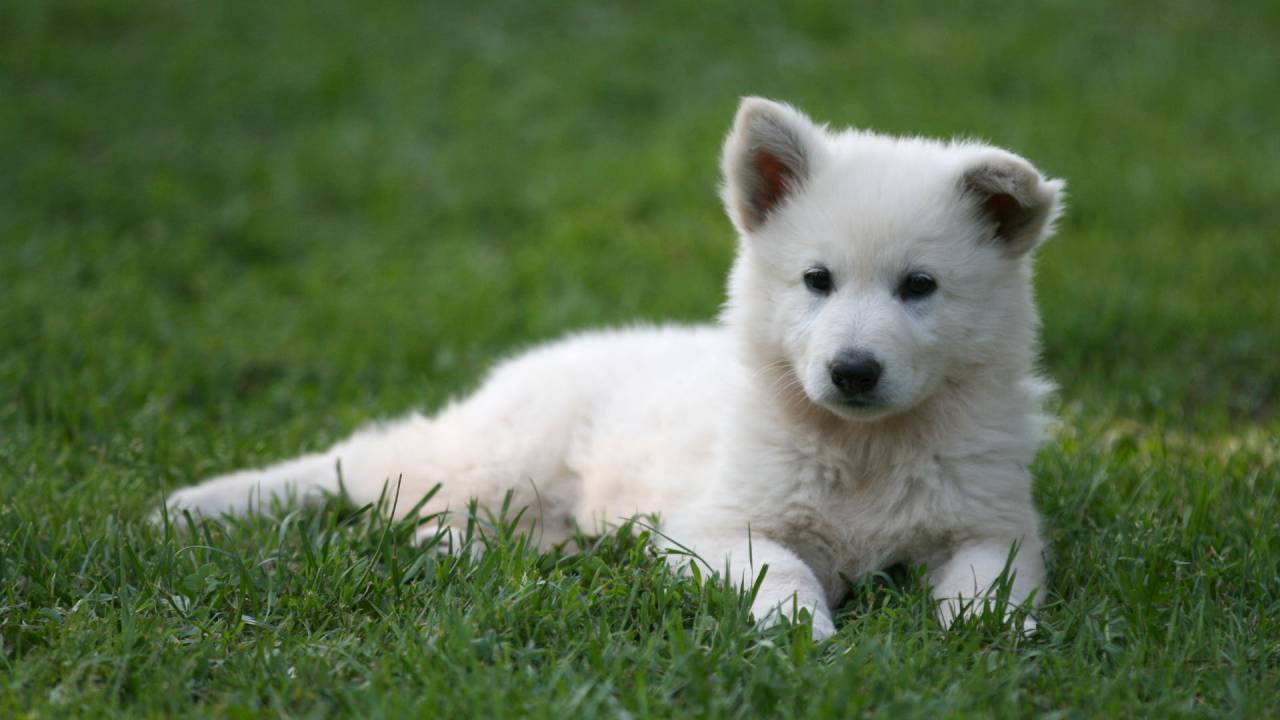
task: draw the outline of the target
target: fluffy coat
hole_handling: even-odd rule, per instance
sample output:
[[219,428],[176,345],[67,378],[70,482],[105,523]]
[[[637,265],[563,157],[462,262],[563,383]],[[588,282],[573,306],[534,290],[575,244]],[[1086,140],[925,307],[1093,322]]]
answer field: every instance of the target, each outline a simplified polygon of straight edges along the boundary
[[1027,468],[1045,432],[1041,404],[1050,387],[1035,371],[1038,320],[1032,298],[1030,252],[1051,233],[1063,188],[1018,156],[981,143],[891,138],[860,131],[831,132],[787,105],[750,97],[743,101],[724,147],[722,196],[740,239],[721,322],[710,326],[637,328],[586,333],[535,349],[497,366],[477,392],[436,412],[366,429],[324,452],[211,479],[169,497],[168,512],[188,510],[209,516],[252,511],[269,497],[312,499],[342,490],[358,503],[373,502],[398,479],[400,512],[440,485],[422,513],[454,511],[454,524],[470,499],[495,508],[509,492],[536,525],[534,536],[545,546],[565,540],[576,526],[592,533],[636,514],[654,514],[669,540],[694,551],[712,568],[749,587],[767,565],[752,611],[762,624],[807,609],[816,639],[834,633],[831,611],[851,578],[896,562],[924,563],[942,621],[991,607],[990,590],[1002,574],[1010,577],[1008,603],[1023,604],[1044,581],[1042,546]]

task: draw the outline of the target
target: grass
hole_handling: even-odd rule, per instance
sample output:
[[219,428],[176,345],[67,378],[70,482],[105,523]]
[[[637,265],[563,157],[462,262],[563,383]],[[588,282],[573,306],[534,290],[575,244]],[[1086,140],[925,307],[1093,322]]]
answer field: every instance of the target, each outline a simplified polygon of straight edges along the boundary
[[[1262,716],[1280,706],[1280,425],[1279,198],[1280,13],[1274,3],[831,4],[800,2],[789,11],[739,2],[676,3],[160,2],[11,0],[0,7],[0,716],[207,715],[806,717],[841,716]],[[1033,468],[1051,550],[1051,585],[1038,636],[1025,640],[981,623],[940,631],[918,576],[907,568],[860,581],[837,617],[838,636],[816,647],[799,626],[752,632],[742,597],[710,580],[674,579],[639,537],[582,538],[583,553],[537,555],[509,532],[479,558],[448,559],[413,549],[408,529],[340,505],[173,534],[144,522],[163,492],[210,474],[323,447],[367,420],[437,404],[474,386],[492,359],[572,328],[649,319],[707,320],[719,304],[733,241],[715,198],[716,151],[740,94],[789,98],[821,119],[903,133],[980,135],[1021,152],[1070,184],[1071,212],[1038,264],[1046,367],[1060,383],[1060,428]]]

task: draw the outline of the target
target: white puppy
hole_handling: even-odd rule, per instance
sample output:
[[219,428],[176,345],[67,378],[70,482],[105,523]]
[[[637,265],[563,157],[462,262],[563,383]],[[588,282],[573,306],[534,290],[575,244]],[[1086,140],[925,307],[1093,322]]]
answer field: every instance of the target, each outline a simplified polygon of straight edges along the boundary
[[251,511],[269,496],[311,499],[342,490],[357,503],[371,502],[399,481],[399,513],[412,506],[438,483],[443,488],[421,511],[454,511],[454,524],[471,498],[493,509],[509,491],[538,527],[534,536],[546,546],[566,539],[576,525],[590,533],[637,514],[656,514],[663,535],[748,587],[767,565],[752,611],[764,624],[802,608],[811,612],[815,638],[834,633],[831,610],[846,590],[843,580],[898,562],[925,563],[944,624],[965,611],[990,607],[993,584],[1005,574],[1010,603],[1024,603],[1044,579],[1042,548],[1027,468],[1045,432],[1041,404],[1050,386],[1035,373],[1038,318],[1032,300],[1030,252],[1051,233],[1063,188],[1017,155],[980,143],[891,138],[860,131],[830,132],[787,105],[749,97],[743,101],[723,150],[724,204],[741,237],[721,323],[711,326],[643,328],[582,334],[535,349],[498,366],[478,391],[428,417],[418,415],[362,431],[326,451],[255,470],[223,475],[172,495],[168,508],[210,515]]

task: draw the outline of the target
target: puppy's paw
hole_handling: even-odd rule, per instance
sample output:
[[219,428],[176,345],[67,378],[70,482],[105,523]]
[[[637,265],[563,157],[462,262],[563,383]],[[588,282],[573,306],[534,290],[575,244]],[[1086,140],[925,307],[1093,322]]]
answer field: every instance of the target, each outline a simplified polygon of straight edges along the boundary
[[812,621],[812,637],[815,642],[821,642],[833,636],[836,632],[833,620],[825,614],[813,614]]
[[1023,619],[1021,626],[1021,634],[1025,637],[1032,636],[1038,632],[1038,623],[1034,618],[1029,615]]
[[164,506],[156,510],[150,515],[149,520],[153,525],[163,525],[166,520],[172,525],[183,527],[187,525],[188,513],[193,520],[205,515],[201,509],[203,502],[199,486],[184,488],[169,495],[165,498]]
[[186,526],[188,514],[194,519],[205,518],[216,518],[223,513],[236,511],[238,506],[247,504],[247,499],[238,503],[232,500],[226,488],[206,483],[179,489],[166,497],[163,508],[153,513],[150,519],[154,524],[163,524],[166,513],[170,524]]
[[1004,605],[1002,609],[998,604],[992,601],[985,601],[980,598],[976,600],[968,598],[947,598],[938,604],[938,619],[944,629],[949,629],[960,619],[970,620],[996,613],[1001,613],[1003,623],[1007,626],[1016,624],[1021,635],[1030,636],[1038,631],[1038,623],[1031,614],[1022,615],[1014,605]]
[[[826,640],[835,634],[836,630],[833,620],[826,611],[811,607],[801,608],[807,610],[811,621],[811,630],[813,641],[818,642]],[[783,620],[784,613],[780,605],[770,605],[763,607],[753,607],[752,614],[756,621],[756,627],[760,629],[766,629],[776,626]],[[795,622],[800,622],[799,616],[788,615],[785,616],[790,618]]]

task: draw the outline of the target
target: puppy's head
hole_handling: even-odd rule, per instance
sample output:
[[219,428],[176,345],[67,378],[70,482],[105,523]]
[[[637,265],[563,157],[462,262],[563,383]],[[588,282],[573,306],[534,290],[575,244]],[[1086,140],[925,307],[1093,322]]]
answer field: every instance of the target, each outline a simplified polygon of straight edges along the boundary
[[1031,298],[1029,253],[1050,234],[1061,205],[1062,182],[1045,178],[1022,157],[980,143],[891,138],[859,131],[830,132],[792,107],[750,97],[743,101],[723,150],[723,198],[729,215],[742,239],[731,280],[726,320],[738,333],[755,368],[781,368],[808,400],[850,420],[872,420],[916,407],[944,384],[1002,369],[1014,378],[1032,365],[1037,320]]

